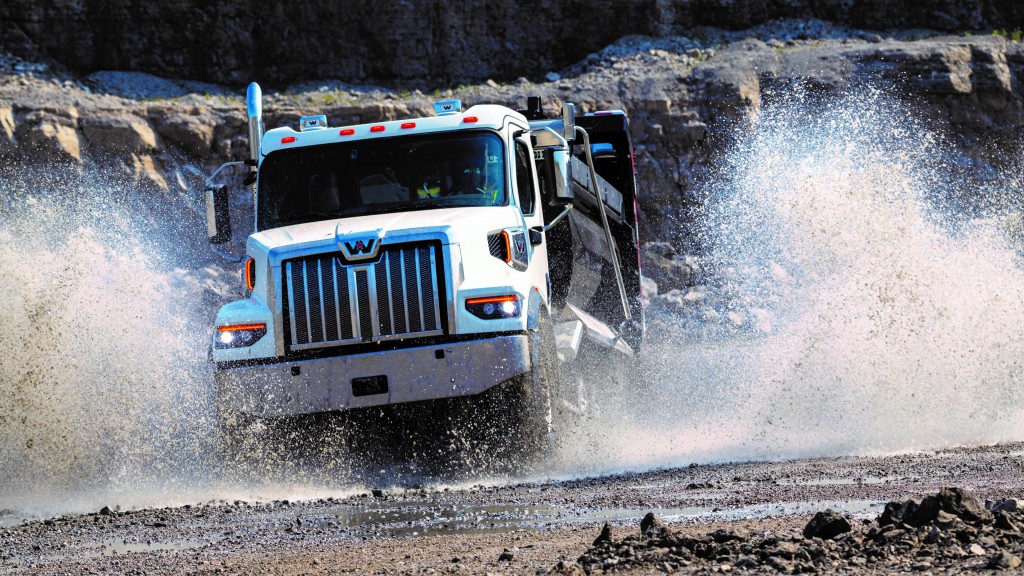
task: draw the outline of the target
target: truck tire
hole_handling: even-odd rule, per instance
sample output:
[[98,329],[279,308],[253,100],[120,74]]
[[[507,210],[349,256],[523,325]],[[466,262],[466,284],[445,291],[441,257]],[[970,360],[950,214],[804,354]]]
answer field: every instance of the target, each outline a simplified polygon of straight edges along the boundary
[[558,369],[553,326],[549,318],[542,314],[539,320],[537,328],[529,332],[531,367],[530,371],[520,377],[511,390],[510,411],[515,417],[514,427],[521,450],[521,455],[526,463],[539,463],[549,456],[555,445],[553,421],[553,396],[558,387]]

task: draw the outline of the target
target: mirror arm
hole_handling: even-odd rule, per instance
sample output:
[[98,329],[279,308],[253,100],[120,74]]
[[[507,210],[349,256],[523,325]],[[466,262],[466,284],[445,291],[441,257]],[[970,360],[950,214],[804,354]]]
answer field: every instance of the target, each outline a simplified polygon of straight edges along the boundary
[[573,206],[571,204],[566,206],[564,210],[547,225],[530,227],[531,229],[540,232],[546,232],[551,229],[555,226],[572,210]]

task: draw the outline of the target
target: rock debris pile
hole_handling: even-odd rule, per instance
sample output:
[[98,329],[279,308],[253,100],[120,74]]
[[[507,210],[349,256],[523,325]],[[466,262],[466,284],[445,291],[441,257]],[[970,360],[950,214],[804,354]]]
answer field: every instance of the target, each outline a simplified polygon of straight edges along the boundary
[[617,540],[613,538],[611,525],[606,524],[592,546],[574,563],[560,562],[551,571],[557,574],[590,574],[648,568],[670,571],[710,570],[714,572],[773,569],[781,573],[838,572],[869,570],[895,571],[966,570],[1009,570],[1021,568],[1024,552],[1024,509],[1015,498],[985,503],[969,490],[943,487],[937,494],[901,502],[890,502],[875,520],[854,521],[834,510],[819,511],[800,534],[751,534],[742,529],[720,529],[699,538],[678,534],[649,512],[640,522],[640,533]]

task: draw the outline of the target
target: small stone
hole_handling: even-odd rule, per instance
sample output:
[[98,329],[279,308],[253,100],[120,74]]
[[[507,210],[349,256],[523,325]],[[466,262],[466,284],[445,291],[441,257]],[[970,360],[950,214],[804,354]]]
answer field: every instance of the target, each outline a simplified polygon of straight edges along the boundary
[[498,559],[499,563],[501,561],[511,562],[514,558],[514,552],[506,548],[500,555]]
[[1015,569],[1021,566],[1022,562],[1021,558],[1006,551],[1001,551],[990,557],[987,567],[990,569]]
[[384,498],[384,495],[383,490],[379,489],[373,489],[372,492],[372,496],[375,498],[380,499]]
[[826,540],[833,539],[840,535],[851,531],[851,526],[848,520],[840,513],[834,510],[829,509],[822,512],[818,512],[810,522],[806,526],[803,531],[804,538],[810,539],[816,537]]
[[109,506],[104,506],[99,512],[99,514],[104,515],[111,515],[112,511]]
[[1018,500],[1011,498],[1006,498],[998,501],[990,508],[993,511],[1016,512],[1019,508],[1019,504]]
[[559,74],[552,72],[550,72],[545,75],[545,79],[550,82],[555,82],[560,81],[561,77]]
[[641,521],[640,526],[641,535],[650,538],[666,538],[670,536],[670,532],[663,522],[655,516],[653,512],[648,512]]
[[611,542],[611,528],[610,523],[606,522],[597,538],[593,542],[593,546],[597,546],[606,542]]
[[985,555],[985,550],[980,544],[974,543],[969,547],[968,552],[976,556],[981,556]]

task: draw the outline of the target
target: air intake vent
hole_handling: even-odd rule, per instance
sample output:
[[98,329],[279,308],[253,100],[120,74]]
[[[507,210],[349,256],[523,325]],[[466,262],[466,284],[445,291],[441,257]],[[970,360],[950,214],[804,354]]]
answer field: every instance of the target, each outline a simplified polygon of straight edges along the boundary
[[418,243],[382,247],[380,258],[375,263],[347,265],[339,253],[318,255],[284,261],[283,282],[287,291],[284,299],[289,326],[290,350],[297,350],[445,334],[445,318],[440,245],[436,243]]

